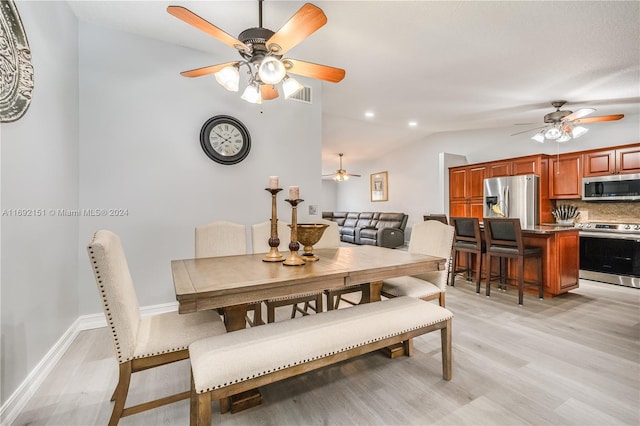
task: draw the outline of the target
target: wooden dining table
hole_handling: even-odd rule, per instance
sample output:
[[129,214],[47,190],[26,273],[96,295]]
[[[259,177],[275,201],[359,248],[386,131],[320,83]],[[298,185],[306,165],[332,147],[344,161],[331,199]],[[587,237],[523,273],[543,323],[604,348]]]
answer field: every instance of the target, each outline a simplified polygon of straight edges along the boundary
[[269,299],[333,289],[361,284],[363,293],[362,304],[381,300],[382,283],[384,279],[444,269],[446,259],[367,245],[313,250],[320,260],[297,266],[287,266],[279,262],[262,262],[263,254],[256,254],[190,259],[172,260],[171,264],[176,298],[179,304],[179,314],[219,308],[223,312],[227,332],[244,328],[248,305]]

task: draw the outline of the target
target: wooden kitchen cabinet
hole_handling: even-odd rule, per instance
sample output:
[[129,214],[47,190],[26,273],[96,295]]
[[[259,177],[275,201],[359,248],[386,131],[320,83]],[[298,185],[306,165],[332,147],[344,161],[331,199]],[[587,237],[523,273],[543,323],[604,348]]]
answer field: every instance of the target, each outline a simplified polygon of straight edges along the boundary
[[450,169],[450,178],[449,182],[450,194],[450,216],[472,217],[476,217],[481,221],[483,217],[483,190],[484,180],[486,176],[486,165],[482,164],[479,165],[455,167]]
[[579,153],[572,153],[556,156],[549,156],[549,199],[581,199],[582,175],[581,161],[583,156]]
[[621,148],[584,152],[583,157],[584,168],[583,173],[584,177],[602,176],[607,175],[640,173],[640,145]]
[[530,156],[522,157],[501,161],[492,162],[487,165],[488,175],[490,177],[497,177],[521,175],[532,174],[541,174],[541,169],[542,155],[534,155]]

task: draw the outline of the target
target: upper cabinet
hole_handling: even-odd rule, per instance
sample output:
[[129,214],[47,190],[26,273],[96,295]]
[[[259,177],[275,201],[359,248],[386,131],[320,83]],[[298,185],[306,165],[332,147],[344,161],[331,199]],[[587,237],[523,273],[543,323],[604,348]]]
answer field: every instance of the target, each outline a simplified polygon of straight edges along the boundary
[[541,174],[541,167],[542,155],[535,155],[531,156],[521,157],[508,160],[492,162],[487,165],[488,177],[495,177],[510,176],[532,174]]
[[578,153],[572,153],[556,156],[549,156],[549,199],[576,199],[581,197],[582,167],[581,169],[582,154]]
[[588,177],[618,174],[623,174],[640,173],[640,145],[629,147],[585,152],[583,155],[583,173],[584,177]]
[[449,183],[450,193],[450,216],[472,217],[476,217],[481,221],[483,217],[483,190],[484,180],[487,175],[487,170],[486,166],[482,164],[450,168],[450,175]]

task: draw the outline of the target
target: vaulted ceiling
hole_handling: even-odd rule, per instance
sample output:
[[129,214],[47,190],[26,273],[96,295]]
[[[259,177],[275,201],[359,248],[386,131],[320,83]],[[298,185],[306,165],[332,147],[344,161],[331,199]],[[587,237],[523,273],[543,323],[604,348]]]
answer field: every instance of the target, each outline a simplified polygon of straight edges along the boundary
[[[344,152],[350,163],[362,161],[436,133],[478,129],[492,129],[504,135],[527,129],[520,124],[543,125],[542,117],[553,110],[551,100],[564,99],[569,101],[563,109],[596,108],[594,115],[625,114],[625,119],[638,119],[640,104],[640,2],[489,1],[485,2],[457,1],[315,1],[328,17],[328,23],[289,52],[286,56],[347,69],[346,78],[338,84],[323,83],[323,171],[332,173],[337,167],[337,153]],[[169,1],[69,1],[70,5],[80,20],[185,46],[211,53],[211,64],[184,64],[184,70],[238,59],[237,53],[220,42],[167,14],[166,7],[172,4],[186,7],[235,37],[246,28],[258,26],[258,1]],[[263,4],[263,26],[276,31],[305,3],[267,0]],[[376,113],[373,118],[364,117],[367,110]],[[410,127],[408,121],[415,121],[418,125]]]

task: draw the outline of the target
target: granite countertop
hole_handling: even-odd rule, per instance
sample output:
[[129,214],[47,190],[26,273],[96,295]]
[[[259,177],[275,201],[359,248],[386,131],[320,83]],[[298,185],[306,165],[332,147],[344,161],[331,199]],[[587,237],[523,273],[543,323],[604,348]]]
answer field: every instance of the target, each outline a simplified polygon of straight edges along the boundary
[[542,234],[560,232],[564,232],[577,231],[579,230],[572,225],[561,225],[550,223],[549,224],[543,223],[543,224],[532,226],[522,228],[523,233],[537,233]]
[[[548,234],[560,232],[564,232],[579,231],[574,225],[560,225],[553,223],[541,223],[543,224],[533,226],[523,227],[522,230],[523,233],[542,234]],[[484,231],[484,225],[482,222],[479,227]]]

